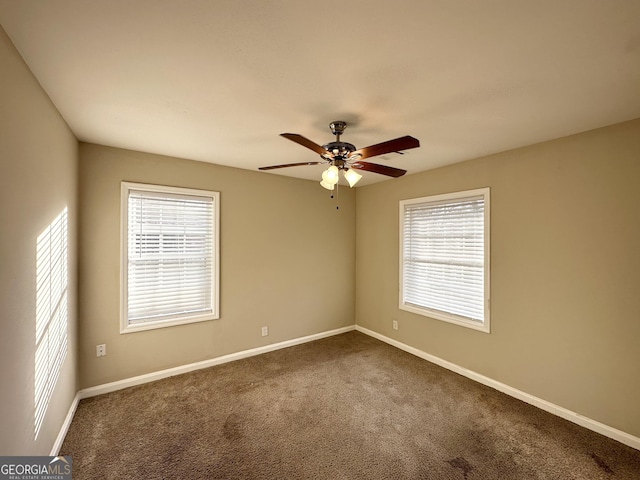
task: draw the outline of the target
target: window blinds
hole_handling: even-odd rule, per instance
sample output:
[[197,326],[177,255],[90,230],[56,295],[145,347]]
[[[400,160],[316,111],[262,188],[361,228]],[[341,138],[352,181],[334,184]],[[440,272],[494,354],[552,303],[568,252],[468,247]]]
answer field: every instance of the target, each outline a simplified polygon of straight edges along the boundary
[[141,191],[131,189],[128,198],[128,231],[127,235],[128,269],[127,321],[129,325],[133,325],[188,316],[212,313],[214,256],[213,247],[214,217],[213,198],[151,191]]
[[484,215],[485,203],[483,195],[434,202],[408,203],[404,204],[402,229],[403,267],[403,302],[408,305],[445,312],[479,322],[484,322],[484,297],[485,262]]

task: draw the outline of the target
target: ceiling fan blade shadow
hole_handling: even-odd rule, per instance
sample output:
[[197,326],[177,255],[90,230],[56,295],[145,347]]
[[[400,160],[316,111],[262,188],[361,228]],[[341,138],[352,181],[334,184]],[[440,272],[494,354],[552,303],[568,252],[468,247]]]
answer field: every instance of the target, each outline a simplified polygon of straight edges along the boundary
[[355,151],[353,154],[360,154],[363,159],[388,153],[420,147],[419,139],[409,136],[405,136],[363,148]]
[[388,166],[366,162],[358,161],[351,164],[350,165],[351,168],[363,170],[397,178],[405,174],[406,170],[396,168]]
[[257,168],[260,170],[269,170],[289,167],[300,166],[317,165],[324,164],[327,162],[301,162],[299,163],[285,164],[269,166],[261,167]]
[[326,149],[312,141],[298,134],[288,133],[282,133],[281,136],[307,148],[312,150],[317,153],[321,155],[330,154]]

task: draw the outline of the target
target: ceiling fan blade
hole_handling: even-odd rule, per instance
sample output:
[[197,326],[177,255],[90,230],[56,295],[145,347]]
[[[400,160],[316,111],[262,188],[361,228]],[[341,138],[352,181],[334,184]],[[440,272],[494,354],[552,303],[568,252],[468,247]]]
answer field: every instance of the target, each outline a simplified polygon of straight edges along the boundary
[[312,141],[298,134],[288,133],[282,133],[281,136],[312,150],[321,155],[326,154],[331,154],[326,149]]
[[388,176],[395,177],[399,177],[405,174],[406,170],[396,168],[388,166],[366,162],[358,161],[351,164],[350,165],[351,168],[363,170],[372,172]]
[[269,166],[261,167],[257,168],[260,170],[269,170],[282,168],[298,166],[317,165],[327,163],[325,162],[303,162],[299,163],[285,164]]
[[367,158],[393,152],[415,148],[420,146],[419,140],[410,136],[401,137],[357,150],[352,154],[360,154],[362,158]]

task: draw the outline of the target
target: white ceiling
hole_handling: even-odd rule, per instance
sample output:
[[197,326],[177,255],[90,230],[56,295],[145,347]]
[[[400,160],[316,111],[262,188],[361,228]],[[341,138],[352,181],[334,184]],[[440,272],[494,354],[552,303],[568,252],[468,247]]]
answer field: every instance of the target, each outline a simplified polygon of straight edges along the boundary
[[[319,160],[315,153],[278,136],[282,132],[299,133],[321,145],[334,139],[327,126],[334,119],[351,123],[342,138],[359,148],[409,134],[421,140],[421,147],[401,155],[391,154],[368,160],[416,172],[640,117],[640,0],[621,0],[301,0],[0,0],[0,23],[79,140],[255,170],[258,166]],[[320,167],[293,167],[267,173],[319,179]],[[372,173],[365,173],[361,186],[389,178]]]

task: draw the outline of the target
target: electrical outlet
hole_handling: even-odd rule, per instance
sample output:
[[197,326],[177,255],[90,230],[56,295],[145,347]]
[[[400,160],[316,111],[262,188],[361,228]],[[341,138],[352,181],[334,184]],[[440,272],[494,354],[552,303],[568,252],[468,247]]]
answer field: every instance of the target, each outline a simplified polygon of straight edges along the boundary
[[392,327],[394,330],[398,330],[398,321],[396,320],[392,320]]
[[98,357],[105,356],[106,354],[106,344],[101,344],[96,346],[96,356]]
[[261,330],[262,335],[263,337],[268,335],[268,326],[263,326]]

